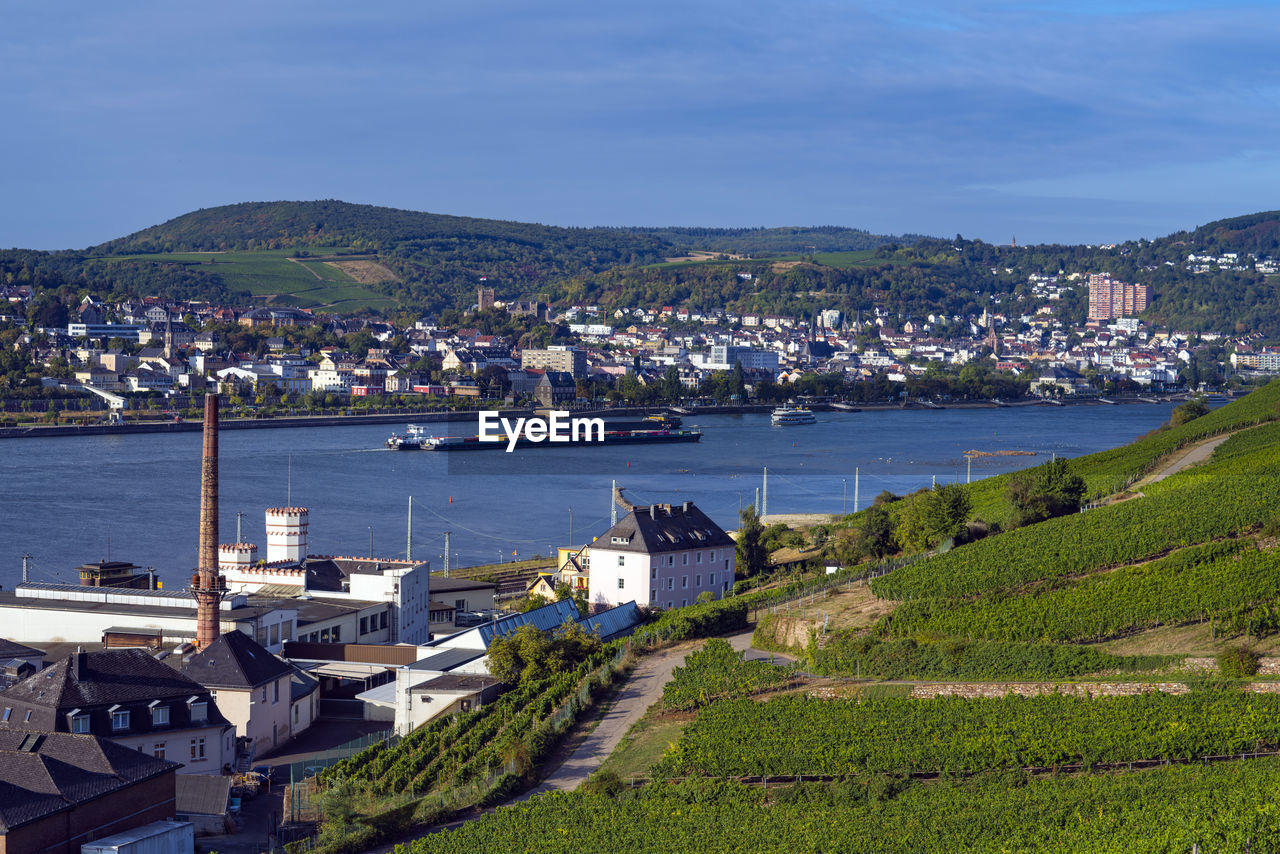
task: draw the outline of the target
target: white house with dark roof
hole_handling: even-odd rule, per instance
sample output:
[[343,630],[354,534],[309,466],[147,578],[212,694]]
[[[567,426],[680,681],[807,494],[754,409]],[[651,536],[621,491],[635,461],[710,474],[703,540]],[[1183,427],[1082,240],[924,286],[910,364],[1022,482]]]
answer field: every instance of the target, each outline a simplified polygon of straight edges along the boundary
[[215,700],[242,737],[247,738],[254,751],[260,753],[274,749],[292,739],[293,667],[274,655],[243,632],[234,631],[223,634],[205,648],[185,661],[182,668],[183,674],[211,691]]
[[728,534],[690,501],[680,505],[662,504],[637,507],[592,543],[588,590],[590,606],[595,611],[629,602],[664,608],[682,607],[693,603],[701,593],[709,593],[717,600],[732,588],[735,568],[735,544]]

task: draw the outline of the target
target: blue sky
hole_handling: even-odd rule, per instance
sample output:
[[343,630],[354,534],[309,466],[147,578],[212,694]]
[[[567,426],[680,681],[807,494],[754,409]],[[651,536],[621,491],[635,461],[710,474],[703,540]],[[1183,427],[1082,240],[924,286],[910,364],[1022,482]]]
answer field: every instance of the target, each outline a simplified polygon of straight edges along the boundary
[[890,233],[962,234],[998,242],[1099,242],[1156,236],[1223,217],[1280,207],[1280,7],[1176,2],[757,2],[409,2],[311,3],[5,3],[0,21],[0,246],[86,247],[198,208],[249,200],[333,198],[436,212],[573,225],[843,225]]

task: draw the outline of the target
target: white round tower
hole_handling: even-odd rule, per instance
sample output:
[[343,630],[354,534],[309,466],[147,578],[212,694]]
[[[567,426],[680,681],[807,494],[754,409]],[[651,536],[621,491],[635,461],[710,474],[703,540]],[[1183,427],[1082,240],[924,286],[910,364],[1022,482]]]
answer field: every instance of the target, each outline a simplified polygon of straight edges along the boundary
[[267,540],[267,564],[274,564],[280,562],[299,563],[306,557],[309,509],[298,507],[277,507],[266,509],[265,520]]
[[253,566],[257,561],[257,546],[248,543],[219,544],[218,551],[218,563],[220,572],[229,578],[234,575],[238,577],[245,570]]

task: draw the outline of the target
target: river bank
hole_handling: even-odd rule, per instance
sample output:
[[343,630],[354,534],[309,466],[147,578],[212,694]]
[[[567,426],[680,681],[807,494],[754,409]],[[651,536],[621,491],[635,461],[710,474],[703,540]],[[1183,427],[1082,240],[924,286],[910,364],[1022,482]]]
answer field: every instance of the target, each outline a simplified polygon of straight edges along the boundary
[[[478,410],[446,411],[429,411],[348,415],[277,416],[250,418],[223,418],[220,422],[220,430],[238,430],[419,423],[440,423],[472,420]],[[1035,398],[1004,401],[949,401],[942,403],[925,403],[914,401],[903,403],[878,402],[834,405],[827,403],[813,404],[808,407],[818,412],[838,412],[969,409],[986,409],[1061,406],[1098,406],[1143,403],[1163,403],[1186,399],[1184,395],[1149,395],[1138,397],[1041,399]],[[0,439],[35,438],[198,432],[203,428],[200,420],[180,421],[138,421],[119,424],[60,425],[32,425],[0,428]],[[772,403],[728,406],[663,407],[573,408],[574,415],[607,418],[634,417],[673,411],[686,415],[768,414],[776,407]],[[502,416],[525,417],[534,414],[534,409],[497,409]]]

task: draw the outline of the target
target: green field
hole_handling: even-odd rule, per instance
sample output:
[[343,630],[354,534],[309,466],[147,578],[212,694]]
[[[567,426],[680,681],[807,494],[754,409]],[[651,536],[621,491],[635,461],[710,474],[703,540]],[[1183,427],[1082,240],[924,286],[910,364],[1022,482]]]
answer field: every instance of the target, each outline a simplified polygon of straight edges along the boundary
[[207,253],[180,253],[119,256],[101,259],[104,264],[118,264],[134,262],[181,265],[197,272],[217,274],[231,291],[246,292],[263,305],[315,308],[337,313],[353,312],[365,309],[386,309],[398,307],[398,301],[380,293],[374,288],[357,282],[345,273],[318,260],[292,259],[293,249]]

